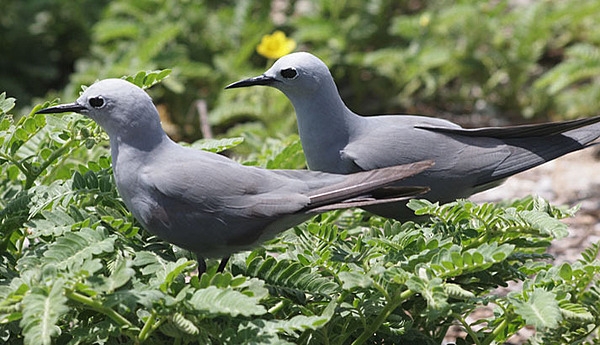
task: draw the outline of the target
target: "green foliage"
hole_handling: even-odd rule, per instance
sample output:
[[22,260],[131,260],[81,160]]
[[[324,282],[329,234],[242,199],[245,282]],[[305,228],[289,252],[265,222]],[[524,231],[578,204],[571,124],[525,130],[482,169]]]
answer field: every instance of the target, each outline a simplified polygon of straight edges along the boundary
[[[0,120],[2,168],[0,227],[0,334],[4,342],[30,344],[116,342],[157,344],[166,343],[236,343],[311,344],[414,343],[439,344],[452,323],[459,322],[468,334],[467,342],[482,344],[501,343],[527,324],[537,327],[535,341],[549,343],[598,342],[600,288],[598,284],[600,243],[583,251],[580,261],[553,266],[546,247],[567,235],[567,227],[558,220],[573,214],[576,210],[553,207],[539,198],[528,198],[501,205],[473,203],[463,199],[443,206],[418,199],[408,203],[416,213],[431,219],[421,224],[392,222],[357,211],[337,212],[318,216],[251,252],[235,254],[226,273],[216,273],[216,264],[201,276],[194,275],[196,261],[185,251],[169,245],[143,231],[122,204],[115,187],[104,135],[92,122],[77,115],[24,115],[16,122],[9,113],[15,101],[2,95]],[[246,163],[273,168],[296,168],[304,162],[297,136],[267,141]],[[217,152],[237,146],[241,138],[196,141],[191,147]],[[127,78],[146,88],[166,78],[168,71],[140,72]],[[493,303],[496,307],[495,315],[481,322],[468,323],[467,317],[476,308]],[[522,282],[522,287],[500,297],[494,291],[512,280]]]
[[4,18],[0,22],[0,46],[2,50],[0,57],[0,85],[3,90],[7,90],[19,100],[21,108],[27,106],[33,97],[41,97],[51,89],[58,90],[63,88],[73,70],[74,63],[88,52],[91,41],[91,25],[100,19],[108,0],[74,0],[18,1],[2,0],[0,4]]
[[41,344],[51,344],[52,337],[60,334],[60,328],[56,325],[60,317],[67,313],[69,307],[66,305],[67,299],[63,294],[63,281],[57,280],[49,287],[36,287],[28,294],[23,297],[22,302],[23,304],[22,317],[20,325],[22,327],[24,337],[32,343]]
[[[151,91],[160,108],[170,136],[192,142],[200,138],[199,121],[194,104],[200,99],[207,102],[208,121],[217,137],[285,137],[296,130],[292,106],[279,91],[264,87],[223,91],[224,86],[241,78],[260,74],[273,63],[256,54],[255,49],[262,36],[280,28],[297,41],[299,50],[308,50],[321,57],[330,66],[344,99],[352,109],[365,114],[383,113],[462,114],[478,113],[489,116],[521,120],[525,117],[566,118],[594,115],[600,112],[599,61],[600,4],[595,0],[530,2],[498,1],[493,3],[477,1],[409,2],[348,0],[338,4],[329,0],[315,0],[301,4],[293,1],[282,7],[251,1],[180,1],[174,0],[140,1],[115,0],[108,2],[50,0],[40,3],[29,1],[13,2],[5,6],[2,41],[7,53],[0,56],[0,67],[4,67],[0,84],[20,97],[21,107],[26,106],[30,98],[69,82],[61,97],[72,98],[82,84],[87,85],[98,79],[122,76],[138,70],[153,70],[173,67],[172,77]],[[235,151],[246,154],[257,150],[247,141]]]
[[[61,97],[70,98],[83,86],[104,78],[125,75],[138,70],[153,70],[174,67],[172,76],[151,92],[162,106],[163,122],[174,124],[168,128],[172,136],[192,142],[200,138],[199,123],[193,105],[199,98],[208,102],[209,122],[215,134],[230,137],[244,136],[275,137],[295,132],[294,114],[290,103],[277,91],[263,86],[222,92],[223,86],[238,79],[262,73],[272,63],[257,55],[255,49],[262,36],[279,27],[297,41],[299,49],[314,52],[330,66],[343,97],[352,109],[364,114],[383,113],[464,114],[473,113],[517,119],[524,117],[567,118],[594,115],[600,112],[599,61],[600,4],[596,0],[525,2],[498,1],[492,3],[479,1],[407,2],[349,0],[339,4],[328,0],[317,0],[301,5],[293,1],[284,7],[249,1],[140,1],[114,0],[109,2],[49,0],[41,3],[29,1],[9,2],[4,10],[6,19],[0,25],[4,29],[1,42],[7,53],[0,56],[0,66],[4,68],[0,83],[27,104],[30,98],[69,83]],[[239,150],[247,155],[251,150],[243,144]]]
[[[35,111],[56,102],[45,102],[17,119],[11,115],[16,100],[0,94],[0,309],[0,340],[9,343],[39,344],[119,343],[286,344],[441,343],[449,327],[457,321],[469,335],[464,342],[478,344],[502,343],[526,324],[536,325],[536,342],[562,344],[599,342],[600,243],[584,250],[578,262],[555,265],[546,250],[551,243],[566,236],[568,228],[558,220],[576,212],[552,206],[535,197],[498,205],[473,203],[463,199],[443,206],[415,199],[409,205],[428,220],[421,224],[388,221],[357,210],[320,215],[251,252],[235,254],[225,273],[217,273],[213,264],[203,276],[196,276],[194,256],[146,233],[125,208],[115,189],[105,135],[94,123],[78,115],[35,115]],[[573,4],[550,1],[525,7],[471,1],[409,5],[382,1],[319,1],[309,12],[282,11],[292,37],[330,63],[343,93],[357,111],[382,112],[394,109],[421,109],[432,100],[435,108],[465,113],[483,105],[486,111],[509,110],[529,116],[565,110],[570,117],[596,105],[583,99],[596,93],[597,2],[591,0]],[[241,147],[245,164],[273,168],[299,168],[305,166],[299,137],[285,135],[295,128],[290,102],[268,88],[221,92],[223,84],[262,72],[268,64],[252,52],[261,35],[273,29],[270,9],[252,1],[229,2],[111,1],[94,27],[91,54],[79,59],[66,94],[71,99],[83,85],[105,77],[128,75],[127,79],[144,88],[161,83],[151,90],[165,114],[181,126],[181,137],[196,139],[187,107],[197,98],[206,98],[211,109],[209,120],[212,127],[235,138],[197,141],[190,146],[215,152]],[[472,324],[467,318],[477,307],[495,304],[495,315]],[[512,280],[523,284],[504,297],[495,292]],[[568,108],[566,94],[576,100]]]
[[386,1],[345,1],[343,7],[324,0],[311,2],[310,10],[300,10],[293,6],[272,11],[264,4],[247,1],[214,3],[207,1],[183,2],[172,0],[130,2],[123,0],[109,2],[96,24],[85,30],[92,47],[75,62],[75,71],[64,95],[71,97],[82,84],[89,84],[95,80],[127,74],[134,70],[152,70],[174,66],[172,77],[151,92],[164,107],[165,121],[172,122],[171,135],[193,141],[199,138],[199,121],[193,105],[197,99],[207,100],[209,110],[209,122],[216,134],[229,136],[256,135],[263,139],[296,131],[292,106],[278,91],[262,87],[222,92],[223,85],[241,78],[261,73],[272,63],[258,56],[254,50],[262,35],[269,33],[277,26],[272,19],[277,16],[279,25],[298,42],[301,49],[314,52],[330,65],[344,99],[358,113],[388,113],[411,112],[431,114],[446,112],[460,114],[478,112],[488,115],[515,118],[538,116],[545,117],[577,117],[595,114],[600,110],[598,85],[598,2],[593,0],[580,1],[575,5],[570,1],[553,1],[518,4],[502,1],[492,4],[478,1],[429,3],[419,2],[409,4]]

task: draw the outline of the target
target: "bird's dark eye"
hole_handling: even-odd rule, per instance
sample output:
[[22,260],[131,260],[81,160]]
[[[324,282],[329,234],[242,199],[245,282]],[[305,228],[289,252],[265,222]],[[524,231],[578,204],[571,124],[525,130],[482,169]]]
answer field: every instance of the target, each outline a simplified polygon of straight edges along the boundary
[[295,79],[298,75],[298,74],[295,68],[287,68],[280,71],[282,77],[286,78],[287,79]]
[[97,96],[89,99],[89,103],[92,107],[96,108],[100,108],[104,106],[105,104],[103,97],[99,96]]

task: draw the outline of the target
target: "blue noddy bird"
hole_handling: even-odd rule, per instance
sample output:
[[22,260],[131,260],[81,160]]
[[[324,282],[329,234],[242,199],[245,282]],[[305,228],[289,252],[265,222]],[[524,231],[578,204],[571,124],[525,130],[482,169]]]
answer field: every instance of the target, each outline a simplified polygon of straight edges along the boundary
[[[447,202],[466,197],[501,184],[506,178],[569,153],[591,146],[600,135],[600,116],[569,121],[528,125],[466,129],[454,123],[442,119],[412,115],[394,115],[360,116],[351,111],[343,102],[328,68],[320,59],[306,52],[288,54],[276,61],[264,74],[230,84],[225,88],[236,88],[257,85],[271,86],[284,93],[292,103],[297,117],[299,133],[309,169],[327,172],[346,174],[424,160],[433,160],[435,165],[421,174],[402,180],[399,185],[427,185],[431,190],[422,197],[432,201]],[[372,212],[401,220],[415,218],[413,213],[403,203],[365,207]]]
[[393,202],[426,192],[426,187],[384,187],[431,167],[433,162],[427,161],[347,175],[300,170],[269,170],[242,165],[221,155],[180,146],[171,140],[162,129],[157,110],[148,94],[133,84],[121,79],[106,79],[90,85],[74,103],[55,106],[38,111],[42,114],[69,112],[81,113],[96,121],[109,135],[113,170],[117,188],[126,206],[146,230],[160,238],[197,254],[201,272],[206,268],[203,257],[224,257],[219,269],[222,270],[230,254],[252,248],[275,235],[308,219],[315,214],[331,210]]

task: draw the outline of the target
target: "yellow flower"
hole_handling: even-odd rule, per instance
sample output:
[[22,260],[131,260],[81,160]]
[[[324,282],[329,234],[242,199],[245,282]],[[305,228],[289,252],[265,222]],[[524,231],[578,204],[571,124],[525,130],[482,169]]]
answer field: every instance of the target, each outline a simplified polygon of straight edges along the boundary
[[429,14],[427,13],[422,15],[421,16],[419,19],[419,23],[421,27],[425,27],[429,25],[431,19]]
[[267,58],[272,59],[277,59],[292,52],[296,47],[296,43],[293,39],[286,37],[285,33],[281,31],[276,31],[272,34],[263,36],[261,41],[256,50],[259,54]]

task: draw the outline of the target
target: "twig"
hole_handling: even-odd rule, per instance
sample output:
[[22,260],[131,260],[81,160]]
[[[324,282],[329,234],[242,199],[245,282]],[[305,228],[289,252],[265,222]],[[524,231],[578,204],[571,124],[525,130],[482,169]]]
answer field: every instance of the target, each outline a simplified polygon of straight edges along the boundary
[[208,139],[212,139],[213,135],[211,127],[209,121],[206,101],[202,99],[195,101],[196,109],[198,113],[199,118],[200,128],[203,138]]

